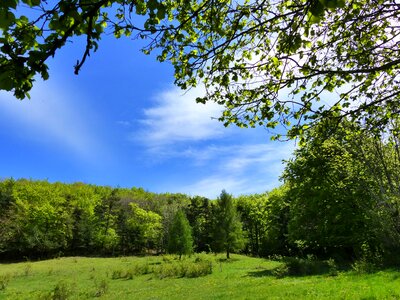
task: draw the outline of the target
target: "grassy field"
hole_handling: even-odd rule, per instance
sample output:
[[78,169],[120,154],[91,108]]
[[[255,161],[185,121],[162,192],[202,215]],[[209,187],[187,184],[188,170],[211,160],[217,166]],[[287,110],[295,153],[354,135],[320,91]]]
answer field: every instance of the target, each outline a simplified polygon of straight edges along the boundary
[[[333,277],[331,273],[309,276],[287,276],[277,278],[275,269],[281,266],[279,262],[236,255],[229,261],[224,260],[223,256],[205,255],[188,257],[181,263],[171,256],[158,257],[87,258],[83,257],[71,257],[35,262],[0,264],[0,299],[86,299],[90,298],[109,299],[268,299],[400,299],[400,272],[395,270],[386,270],[368,274],[360,274],[354,271],[339,272]],[[212,265],[212,273],[195,278],[187,278],[203,271],[197,268],[199,262],[207,270]],[[172,277],[184,269],[186,274],[177,274],[181,278]]]

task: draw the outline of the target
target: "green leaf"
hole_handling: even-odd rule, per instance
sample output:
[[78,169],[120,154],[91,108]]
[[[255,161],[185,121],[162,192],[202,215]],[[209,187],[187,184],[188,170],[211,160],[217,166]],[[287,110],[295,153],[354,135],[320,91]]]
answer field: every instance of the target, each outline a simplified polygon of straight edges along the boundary
[[12,12],[5,10],[1,9],[0,12],[0,29],[2,29],[7,30],[15,21],[15,16]]
[[14,87],[14,82],[12,78],[8,72],[3,72],[5,73],[0,74],[0,90],[2,90],[11,91]]
[[16,9],[19,2],[18,0],[2,0],[0,3],[0,8],[5,8],[7,10],[10,8]]

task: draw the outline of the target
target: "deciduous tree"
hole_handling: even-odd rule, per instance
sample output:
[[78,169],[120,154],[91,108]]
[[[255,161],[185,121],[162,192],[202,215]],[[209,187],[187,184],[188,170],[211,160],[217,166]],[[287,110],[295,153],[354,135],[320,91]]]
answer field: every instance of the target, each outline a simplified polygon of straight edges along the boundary
[[[399,97],[400,57],[398,52],[399,40],[400,3],[388,0],[280,0],[276,1],[254,0],[250,1],[212,0],[112,0],[81,1],[60,0],[56,2],[39,0],[8,0],[0,2],[0,89],[12,91],[19,98],[24,98],[31,89],[35,74],[40,74],[45,80],[49,76],[46,61],[75,36],[84,36],[87,44],[73,69],[78,73],[89,54],[97,49],[101,36],[108,31],[118,37],[122,35],[147,38],[148,46],[142,50],[146,53],[157,51],[159,61],[168,60],[174,65],[176,84],[184,89],[195,86],[201,82],[207,87],[207,96],[196,100],[200,102],[214,101],[226,107],[220,119],[226,125],[233,123],[242,126],[265,126],[275,128],[279,123],[287,127],[289,136],[301,135],[315,121],[339,112],[338,119],[348,115],[357,120],[363,119],[372,127],[387,124],[392,115],[399,112]],[[322,98],[328,99],[331,103],[319,102]],[[32,9],[27,13],[23,6],[28,6]]]

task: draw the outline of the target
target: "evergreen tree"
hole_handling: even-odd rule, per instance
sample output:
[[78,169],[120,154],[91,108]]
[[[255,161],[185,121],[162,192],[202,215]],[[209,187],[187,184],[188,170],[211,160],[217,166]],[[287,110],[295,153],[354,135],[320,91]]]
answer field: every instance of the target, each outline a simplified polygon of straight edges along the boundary
[[214,251],[225,251],[228,260],[230,257],[230,253],[233,251],[242,249],[244,245],[244,237],[242,229],[242,225],[233,202],[232,196],[223,190],[217,202],[215,213],[213,236]]
[[171,253],[179,254],[179,260],[183,254],[191,254],[193,251],[193,244],[192,229],[185,215],[182,211],[178,211],[175,215],[173,220],[170,226],[168,244],[168,252]]

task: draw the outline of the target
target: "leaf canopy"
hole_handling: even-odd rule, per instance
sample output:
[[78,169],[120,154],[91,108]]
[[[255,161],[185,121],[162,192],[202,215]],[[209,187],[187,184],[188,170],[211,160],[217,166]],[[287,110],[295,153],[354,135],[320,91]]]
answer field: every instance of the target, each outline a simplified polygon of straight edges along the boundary
[[[372,128],[386,125],[399,110],[399,33],[400,4],[395,1],[383,0],[290,0],[267,1],[193,0],[139,0],[135,1],[119,0],[98,0],[94,1],[62,0],[55,2],[36,0],[7,0],[0,3],[0,89],[14,92],[15,96],[21,99],[28,96],[36,73],[47,79],[49,75],[46,61],[72,37],[82,35],[86,36],[87,43],[82,56],[75,65],[75,74],[79,72],[88,55],[97,49],[101,37],[106,31],[111,32],[118,38],[123,35],[146,39],[149,45],[143,49],[144,53],[156,52],[160,61],[171,61],[175,70],[175,84],[185,89],[204,83],[207,89],[206,96],[196,100],[202,103],[213,100],[226,108],[219,119],[226,125],[233,124],[243,127],[264,126],[274,128],[280,124],[286,128],[289,137],[299,136],[316,121],[340,113],[338,117],[348,116],[357,121],[364,122]],[[18,11],[28,5],[35,13],[23,15]]]

